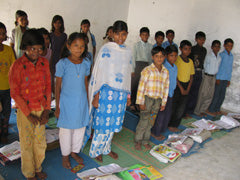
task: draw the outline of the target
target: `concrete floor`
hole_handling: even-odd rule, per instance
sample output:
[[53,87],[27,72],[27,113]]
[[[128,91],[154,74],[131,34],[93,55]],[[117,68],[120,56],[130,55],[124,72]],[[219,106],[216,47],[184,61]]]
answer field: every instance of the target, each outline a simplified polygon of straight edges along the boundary
[[205,144],[204,148],[199,151],[199,153],[194,154],[186,158],[182,158],[178,160],[172,165],[165,168],[161,172],[164,176],[164,180],[240,180],[240,128],[237,128],[232,131],[226,135],[219,139],[215,139]]

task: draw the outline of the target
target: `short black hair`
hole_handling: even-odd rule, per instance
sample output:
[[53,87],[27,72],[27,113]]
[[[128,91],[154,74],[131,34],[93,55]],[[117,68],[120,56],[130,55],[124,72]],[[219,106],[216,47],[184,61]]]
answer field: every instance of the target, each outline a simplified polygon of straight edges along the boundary
[[152,56],[153,56],[158,53],[161,52],[162,52],[162,53],[165,57],[166,53],[164,48],[160,46],[158,46],[154,47],[151,51]]
[[164,39],[165,36],[163,32],[161,31],[157,31],[155,34],[155,38],[158,38],[156,37],[162,36]]
[[181,48],[185,47],[183,46],[188,46],[192,47],[192,46],[191,42],[187,40],[183,40],[182,42],[181,40],[180,47]]
[[126,22],[119,20],[117,21],[113,24],[113,32],[115,33],[119,32],[124,31],[128,32],[128,27]]
[[50,34],[47,29],[46,29],[42,27],[43,28],[39,28],[38,31],[42,36],[45,35],[47,35],[50,41],[50,45],[51,43],[51,39]]
[[206,34],[204,32],[200,31],[198,31],[195,35],[195,39],[204,38],[206,39]]
[[234,42],[231,38],[227,38],[226,40],[225,38],[224,45],[227,45],[225,44],[230,43],[234,44]]
[[149,34],[150,34],[150,31],[148,27],[142,27],[140,30],[140,34],[145,32]]
[[21,50],[26,50],[27,46],[40,45],[44,48],[44,41],[43,37],[39,32],[37,29],[33,28],[34,29],[29,29],[25,31],[22,37],[22,39],[20,47]]
[[59,20],[61,22],[62,26],[60,27],[60,31],[62,34],[65,30],[64,24],[64,20],[63,20],[62,16],[58,15],[55,15],[52,20],[52,27],[51,32],[54,32],[55,31],[54,24],[55,22]]
[[212,43],[211,47],[212,45],[212,47],[216,45],[217,44],[219,44],[221,47],[221,42],[218,40],[214,40]]
[[166,31],[166,36],[171,33],[174,35],[175,35],[175,32],[171,29],[170,29]]
[[15,20],[16,18],[15,23],[16,27],[18,24],[17,19],[20,17],[24,16],[28,17],[26,12],[25,12],[21,10],[17,10],[15,14]]
[[83,19],[81,22],[80,26],[84,25],[85,24],[89,24],[87,25],[91,26],[90,21],[87,19]]
[[178,55],[178,48],[174,45],[170,45],[166,47],[165,52],[166,50],[166,55],[168,55],[174,52],[176,52]]
[[[5,29],[3,30],[7,31],[6,28],[6,27],[1,21],[0,23],[0,29]],[[6,35],[4,40],[6,41],[7,39],[7,35]]]

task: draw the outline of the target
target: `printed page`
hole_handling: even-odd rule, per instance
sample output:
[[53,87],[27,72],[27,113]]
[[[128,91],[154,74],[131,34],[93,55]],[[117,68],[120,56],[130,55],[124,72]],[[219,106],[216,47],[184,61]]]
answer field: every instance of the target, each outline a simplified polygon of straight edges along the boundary
[[102,176],[105,174],[99,171],[95,168],[92,168],[94,169],[90,169],[82,172],[81,173],[77,173],[77,176],[82,179],[84,178],[91,177]]
[[59,139],[59,129],[46,129],[46,142],[49,143],[53,142]]
[[20,143],[18,141],[14,141],[14,142],[1,148],[0,149],[0,153],[1,153],[5,156],[11,161],[15,160],[21,157]]
[[118,165],[118,164],[113,163],[105,166],[101,166],[96,169],[99,169],[102,173],[106,174],[110,174],[119,172],[127,169],[128,168],[123,168]]

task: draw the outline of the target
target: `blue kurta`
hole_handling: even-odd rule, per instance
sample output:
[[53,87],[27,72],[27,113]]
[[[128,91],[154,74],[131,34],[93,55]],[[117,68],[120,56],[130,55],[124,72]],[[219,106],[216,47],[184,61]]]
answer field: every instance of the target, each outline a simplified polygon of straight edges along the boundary
[[89,113],[87,95],[85,84],[85,77],[90,74],[90,69],[91,63],[86,57],[81,64],[75,64],[71,62],[68,58],[64,58],[59,61],[56,66],[56,71],[55,76],[62,78],[62,84],[60,96],[60,113],[58,122],[57,126],[61,128],[72,129],[78,129],[87,126],[89,122]]

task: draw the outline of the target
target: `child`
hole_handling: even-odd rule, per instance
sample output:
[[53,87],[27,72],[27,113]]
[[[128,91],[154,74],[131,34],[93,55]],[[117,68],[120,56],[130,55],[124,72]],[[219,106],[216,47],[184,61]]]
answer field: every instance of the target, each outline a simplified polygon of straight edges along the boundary
[[21,167],[23,175],[30,180],[36,180],[36,176],[40,179],[46,179],[47,175],[42,172],[42,163],[45,157],[46,145],[45,125],[48,121],[51,101],[51,83],[49,67],[49,63],[47,59],[40,57],[40,52],[44,46],[44,39],[38,32],[36,29],[26,30],[22,38],[20,49],[25,50],[25,54],[21,58],[17,59],[11,67],[9,74],[9,80],[11,92],[11,96],[15,101],[17,105],[17,124],[19,132],[19,136],[21,151]]
[[87,46],[85,42],[85,35],[82,33],[72,33],[69,37],[67,44],[67,53],[63,52],[64,58],[59,61],[56,66],[56,108],[55,114],[58,119],[58,126],[60,129],[59,134],[59,138],[62,155],[62,164],[64,168],[71,169],[71,165],[69,159],[70,154],[78,163],[82,163],[83,159],[76,154],[80,152],[82,145],[85,129],[89,122],[89,117],[87,96],[88,82],[87,78],[90,73],[90,67],[91,65],[89,60],[85,58],[87,51]]
[[8,131],[9,119],[11,111],[11,103],[10,90],[8,78],[8,74],[10,67],[13,63],[15,60],[14,54],[12,48],[6,45],[2,44],[3,42],[7,40],[7,33],[5,25],[1,22],[0,23],[0,103],[2,106],[2,111],[0,111],[0,141],[5,144],[7,141]]
[[186,40],[182,40],[180,44],[181,55],[177,57],[176,65],[178,70],[177,79],[177,86],[174,92],[172,107],[172,114],[171,119],[168,126],[170,131],[175,132],[179,131],[178,126],[180,125],[182,116],[183,116],[188,96],[193,80],[193,76],[195,72],[194,69],[193,61],[189,58],[187,57],[190,55],[192,46],[190,42]]
[[206,57],[206,59],[204,63],[204,75],[203,80],[200,87],[198,96],[196,108],[195,107],[194,114],[195,114],[199,116],[203,116],[205,112],[208,108],[212,100],[214,93],[215,84],[216,80],[216,75],[218,71],[219,66],[221,61],[221,56],[220,58],[219,52],[221,45],[220,41],[216,40],[213,40],[211,48],[212,48],[212,52],[209,53]]
[[44,40],[44,46],[45,46],[41,54],[41,56],[49,60],[49,63],[52,57],[52,50],[49,48],[50,44],[50,33],[44,28],[40,28],[39,31],[39,33],[43,36]]
[[232,74],[233,60],[234,58],[232,53],[231,52],[234,43],[232,39],[229,38],[224,41],[224,46],[225,50],[222,52],[220,54],[222,60],[221,61],[218,72],[216,76],[216,83],[215,87],[214,96],[210,106],[208,109],[211,114],[211,115],[222,114],[224,113],[220,111],[221,106],[224,100],[226,91],[226,88],[229,87]]
[[113,26],[109,26],[107,29],[105,37],[103,37],[103,45],[107,43],[108,42],[113,42]]
[[[131,57],[131,50],[124,45],[126,39],[128,34],[128,30],[126,22],[121,21],[116,21],[113,26],[113,32],[114,42],[110,42],[104,45],[100,50],[96,59],[96,62],[92,74],[89,87],[89,99],[90,109],[91,115],[93,123],[94,134],[92,140],[89,155],[91,158],[95,158],[98,161],[102,162],[102,155],[108,155],[114,159],[118,159],[118,154],[111,150],[111,143],[113,136],[115,132],[120,132],[122,128],[123,121],[127,103],[130,104],[130,94],[132,62]],[[89,137],[91,132],[89,128],[85,136]],[[107,69],[107,71],[103,71],[103,69]]]
[[12,32],[10,40],[10,46],[14,49],[16,58],[20,58],[23,54],[23,52],[20,48],[21,43],[24,32],[29,28],[27,27],[29,22],[28,23],[28,18],[27,13],[21,10],[17,10],[19,11],[16,11],[16,19],[15,23],[16,27],[12,30]]
[[202,71],[205,58],[207,51],[205,47],[203,47],[204,42],[205,44],[206,37],[205,33],[200,31],[196,33],[195,38],[195,39],[197,43],[196,45],[192,47],[191,53],[189,56],[193,61],[195,69],[195,75],[192,77],[194,78],[193,81],[188,97],[188,99],[185,111],[187,117],[194,112],[195,107],[196,107],[198,95],[200,87],[202,80]]
[[164,111],[159,111],[156,118],[155,123],[152,129],[152,132],[156,139],[162,141],[165,137],[160,133],[165,132],[166,128],[167,129],[169,121],[170,121],[172,112],[172,103],[175,87],[176,89],[177,81],[177,68],[175,64],[174,63],[176,62],[178,55],[178,48],[177,48],[173,45],[171,45],[166,48],[167,61],[164,62],[164,66],[168,69],[169,73],[169,92],[166,106]]
[[167,30],[166,33],[167,42],[166,40],[162,45],[163,48],[166,49],[166,47],[170,45],[174,45],[178,48],[177,44],[174,43],[173,40],[175,36],[175,32],[174,31],[170,29],[171,30]]
[[160,46],[162,47],[162,43],[163,43],[165,36],[163,32],[161,31],[159,31],[155,33],[155,38],[156,44],[153,45],[153,47]]
[[80,32],[81,32],[87,35],[88,38],[90,42],[88,45],[88,50],[91,54],[92,52],[93,58],[93,59],[95,58],[96,48],[96,42],[95,37],[90,31],[90,21],[87,19],[83,19],[85,20],[82,20],[80,27]]
[[151,52],[152,48],[152,44],[148,43],[148,40],[150,33],[149,29],[146,27],[142,27],[140,30],[140,36],[141,40],[134,45],[133,58],[133,65],[134,71],[132,79],[131,90],[131,94],[132,106],[133,110],[139,110],[138,106],[135,105],[137,93],[138,86],[140,78],[141,71],[147,66],[152,63]]
[[135,147],[136,150],[141,150],[142,143],[147,150],[151,150],[149,143],[151,132],[151,128],[152,126],[150,121],[151,117],[151,113],[157,113],[160,109],[160,111],[164,111],[166,105],[169,89],[169,73],[167,69],[163,65],[165,58],[165,51],[163,47],[157,46],[151,50],[152,55],[153,63],[145,68],[141,73],[141,78],[139,84],[137,95],[137,99],[136,104],[139,104],[140,108],[140,119],[136,128],[135,141],[136,142]]

